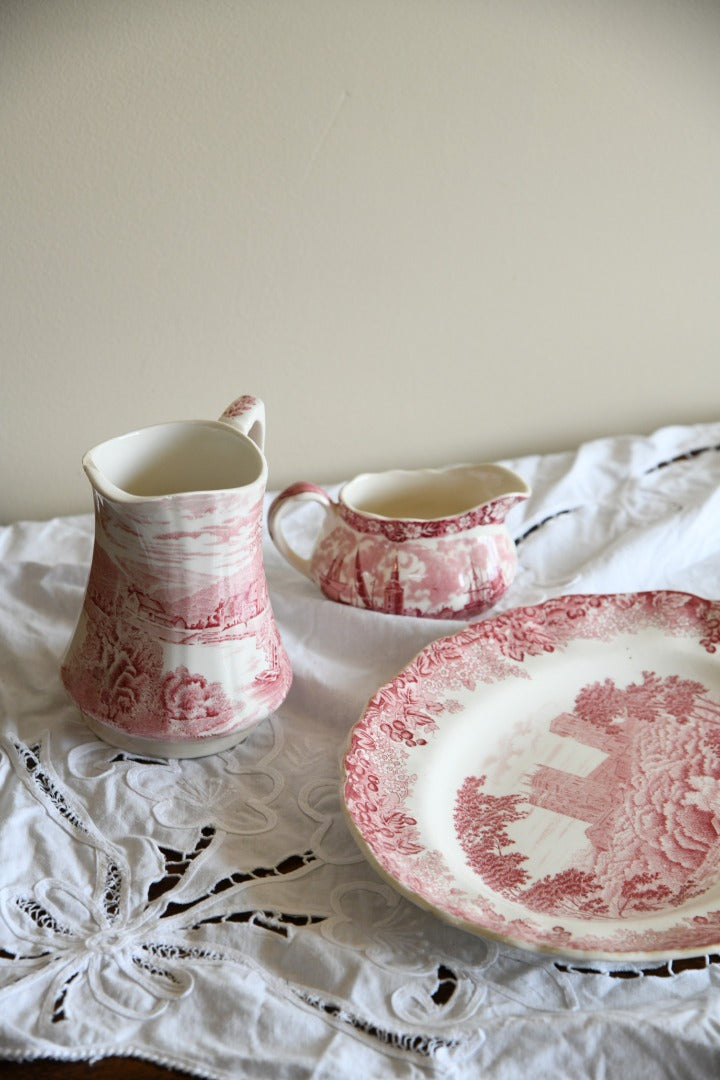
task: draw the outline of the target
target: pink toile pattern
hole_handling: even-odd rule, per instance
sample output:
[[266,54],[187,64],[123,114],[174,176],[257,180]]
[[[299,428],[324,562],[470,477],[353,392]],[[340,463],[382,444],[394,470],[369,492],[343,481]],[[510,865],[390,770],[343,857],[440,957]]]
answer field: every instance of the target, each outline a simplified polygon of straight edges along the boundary
[[[718,798],[720,791],[720,706],[700,683],[672,676],[661,678],[646,671],[641,682],[620,690],[610,678],[584,687],[577,696],[574,712],[559,715],[549,726],[552,733],[604,751],[604,758],[590,773],[582,776],[539,763],[529,777],[530,792],[496,795],[488,791],[487,778],[468,776],[458,792],[454,818],[458,837],[469,864],[495,891],[536,911],[560,915],[625,917],[635,912],[649,912],[677,906],[707,890],[717,878],[720,865]],[[587,847],[575,856],[574,867],[534,880],[526,868],[527,858],[511,839],[511,823],[528,818],[535,806],[586,823]]]
[[356,530],[352,520],[346,520],[343,513],[330,532],[321,539],[312,557],[312,573],[329,599],[390,614],[444,618],[469,618],[481,613],[497,602],[515,576],[517,559],[513,541],[503,527],[484,528],[468,522],[464,529],[426,531],[428,525],[441,526],[442,522],[377,522],[383,526],[398,526],[390,537],[382,528]]
[[273,619],[264,576],[261,544],[262,498],[251,490],[184,495],[119,505],[97,494],[95,547],[82,615],[61,670],[65,687],[84,713],[98,722],[134,736],[183,742],[242,731],[275,709],[285,697],[290,683],[290,668]]
[[[494,606],[516,577],[517,550],[504,522],[508,511],[531,492],[519,476],[498,466],[455,466],[444,470],[420,470],[416,473],[366,474],[342,487],[336,502],[319,486],[302,481],[288,486],[271,504],[267,520],[271,537],[285,557],[320,587],[328,599],[382,613],[416,617],[469,619]],[[318,502],[325,510],[322,527],[309,559],[301,558],[286,539],[281,523],[293,500]],[[432,511],[461,504],[464,509],[438,516],[416,516],[421,510]],[[402,499],[406,488],[414,492],[415,501],[410,506]],[[357,503],[351,494],[358,483],[365,491]],[[437,491],[442,490],[446,500],[436,503]],[[374,502],[371,491],[380,490]],[[384,489],[390,484],[392,496]]]
[[[345,765],[345,801],[357,837],[379,869],[412,898],[465,927],[534,949],[611,958],[699,951],[720,944],[720,675],[708,661],[720,644],[720,604],[682,593],[650,593],[565,597],[506,613],[430,645],[399,675],[372,698],[352,734]],[[636,650],[642,657],[669,640],[677,643],[669,653],[679,671],[642,669],[629,681],[607,676],[582,680],[567,710],[554,713],[543,730],[519,717],[478,719],[485,687],[528,683],[528,713],[532,716],[541,704],[531,682],[551,664],[586,662],[586,643],[602,643],[617,651],[625,665]],[[438,811],[447,817],[447,838],[440,849],[427,839],[440,827],[428,817],[427,793],[418,802],[418,783],[430,788],[443,737],[468,710],[474,704],[474,724],[497,722],[496,742],[477,756],[470,733],[451,790],[438,797]],[[476,753],[479,769],[466,766]]]
[[356,512],[348,504],[340,503],[340,515],[355,531],[371,535],[382,536],[394,542],[403,542],[414,539],[453,536],[464,531],[482,526],[502,524],[508,512],[517,501],[517,495],[507,495],[469,510],[465,513],[449,517],[426,520],[418,519],[392,519]]

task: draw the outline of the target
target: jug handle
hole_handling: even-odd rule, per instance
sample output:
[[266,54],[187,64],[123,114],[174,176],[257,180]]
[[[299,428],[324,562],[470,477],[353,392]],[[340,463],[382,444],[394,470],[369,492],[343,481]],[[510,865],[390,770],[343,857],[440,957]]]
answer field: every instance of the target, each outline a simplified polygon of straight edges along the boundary
[[254,442],[260,451],[264,451],[265,431],[265,407],[262,400],[252,395],[243,395],[234,400],[224,411],[219,419],[240,431]]
[[287,561],[307,577],[314,581],[311,571],[311,560],[298,554],[287,541],[282,528],[282,521],[288,511],[293,510],[293,504],[312,501],[320,503],[327,513],[332,511],[335,505],[325,491],[317,485],[305,482],[297,482],[284,489],[271,503],[268,512],[268,531],[274,544]]

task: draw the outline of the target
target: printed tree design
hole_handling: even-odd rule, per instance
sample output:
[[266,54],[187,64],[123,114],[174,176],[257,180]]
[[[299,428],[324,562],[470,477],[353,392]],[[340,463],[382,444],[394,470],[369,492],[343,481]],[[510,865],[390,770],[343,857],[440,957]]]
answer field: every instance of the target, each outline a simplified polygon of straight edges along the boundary
[[581,909],[584,914],[602,916],[607,912],[599,881],[593,872],[573,867],[558,873],[547,875],[532,884],[522,895],[523,902],[531,909],[537,911],[547,911],[572,915]]
[[476,778],[471,776],[466,779],[460,789],[454,814],[454,823],[469,863],[493,889],[504,893],[515,890],[527,881],[528,875],[521,865],[526,859],[522,852],[507,850],[514,845],[507,829],[510,824],[527,816],[528,811],[518,807],[525,800],[519,795],[494,796],[482,790],[487,778],[483,776]]

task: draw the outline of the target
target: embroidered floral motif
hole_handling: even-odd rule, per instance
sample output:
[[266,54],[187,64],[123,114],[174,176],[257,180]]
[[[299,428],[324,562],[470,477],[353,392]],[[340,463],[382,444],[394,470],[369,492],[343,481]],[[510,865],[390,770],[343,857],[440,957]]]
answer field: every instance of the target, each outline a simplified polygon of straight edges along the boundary
[[260,762],[256,768],[241,769],[233,764],[232,754],[222,754],[205,761],[171,762],[164,765],[143,765],[129,768],[126,781],[132,789],[149,801],[152,814],[160,824],[175,829],[193,829],[212,821],[216,829],[230,834],[255,835],[271,830],[277,824],[277,812],[271,807],[283,786],[282,776],[278,771]]
[[[36,969],[52,977],[43,1002],[45,1020],[54,1024],[68,1017],[72,1008],[72,984],[79,979],[83,981],[97,1004],[129,1020],[159,1016],[172,1000],[190,993],[194,984],[192,972],[177,961],[185,958],[178,949],[175,957],[172,949],[156,944],[157,916],[151,905],[144,911],[129,913],[115,912],[67,882],[47,879],[38,883],[29,896],[14,895],[7,890],[0,894],[0,913],[7,927],[38,962]],[[210,956],[205,950],[196,950],[195,960]]]
[[[39,982],[43,985],[40,1022],[47,1031],[69,1020],[88,1022],[87,998],[95,1002],[94,1023],[111,1031],[105,1012],[130,1021],[158,1017],[172,1004],[192,993],[198,963],[237,963],[240,958],[235,949],[193,939],[193,929],[218,921],[213,915],[216,895],[233,896],[224,919],[272,928],[293,924],[293,916],[258,912],[239,902],[249,883],[275,875],[284,876],[312,864],[312,856],[219,879],[197,874],[204,861],[212,866],[212,853],[218,842],[215,828],[206,826],[199,831],[194,849],[187,854],[157,847],[133,866],[120,849],[104,838],[64,792],[38,747],[33,748],[13,738],[5,741],[5,749],[30,793],[43,805],[56,824],[68,831],[76,846],[93,855],[94,875],[85,882],[47,877],[32,885],[6,886],[0,894],[0,996],[17,992],[21,986]],[[204,889],[190,884],[193,879],[206,882]]]

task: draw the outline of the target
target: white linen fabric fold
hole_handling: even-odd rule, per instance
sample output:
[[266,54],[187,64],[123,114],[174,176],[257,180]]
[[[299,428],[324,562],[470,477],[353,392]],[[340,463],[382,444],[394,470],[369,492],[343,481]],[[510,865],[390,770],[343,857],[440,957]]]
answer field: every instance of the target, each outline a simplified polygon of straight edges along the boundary
[[[368,865],[348,832],[339,799],[340,764],[347,737],[369,697],[429,642],[466,624],[377,614],[332,603],[265,542],[266,571],[274,613],[293,668],[294,683],[285,704],[238,747],[214,757],[180,762],[140,758],[103,744],[90,733],[62,688],[57,670],[83,599],[93,539],[90,514],[6,526],[0,537],[0,1057],[86,1059],[129,1054],[207,1077],[341,1080],[359,1077],[440,1078],[689,1077],[716,1074],[720,1060],[720,965],[701,957],[697,967],[659,977],[637,968],[616,979],[607,964],[580,971],[550,957],[536,957],[458,930],[403,898]],[[534,493],[507,518],[520,555],[517,579],[493,613],[563,594],[673,589],[720,598],[720,423],[667,427],[650,436],[612,437],[585,443],[578,451],[503,461],[527,480]],[[313,513],[298,512],[287,525],[298,548],[312,543]]]

